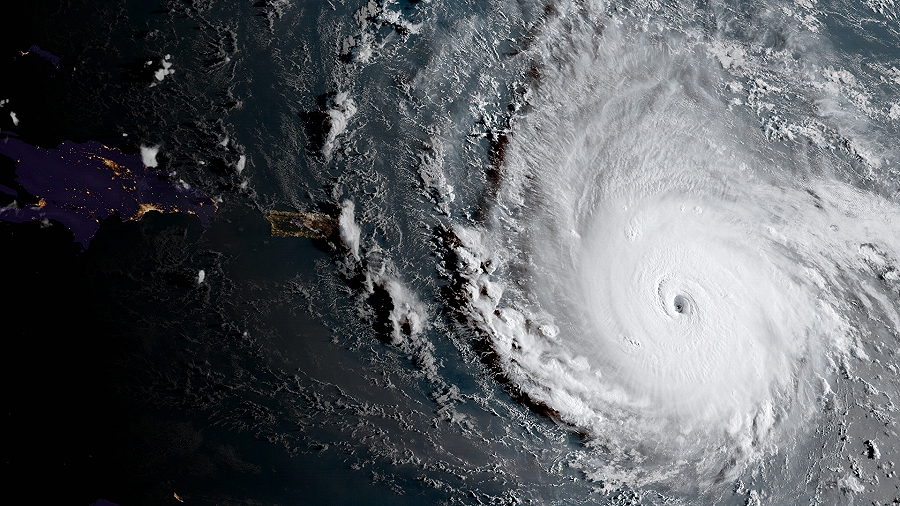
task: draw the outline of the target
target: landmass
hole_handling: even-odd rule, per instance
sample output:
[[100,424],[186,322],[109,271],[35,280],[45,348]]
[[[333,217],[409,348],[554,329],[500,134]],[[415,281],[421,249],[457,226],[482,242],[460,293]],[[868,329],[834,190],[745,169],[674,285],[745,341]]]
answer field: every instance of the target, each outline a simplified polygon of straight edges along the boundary
[[164,173],[144,165],[141,154],[129,155],[95,141],[82,144],[66,141],[54,149],[41,148],[25,143],[12,134],[5,133],[0,139],[0,154],[12,159],[16,166],[14,186],[18,186],[30,195],[22,200],[20,191],[0,183],[0,192],[18,196],[19,200],[0,209],[0,220],[15,222],[40,221],[48,225],[51,220],[61,223],[73,232],[75,239],[85,250],[99,228],[101,220],[117,214],[121,220],[139,221],[147,211],[196,214],[205,227],[216,212],[217,204],[202,192],[183,182],[174,182]]
[[24,56],[31,53],[35,54],[48,61],[52,64],[57,68],[59,68],[61,58],[47,51],[42,50],[38,45],[32,45],[28,51],[20,51],[20,56]]
[[325,238],[331,236],[337,224],[337,220],[328,215],[309,212],[293,212],[272,210],[268,213],[267,219],[271,225],[272,236],[294,237]]

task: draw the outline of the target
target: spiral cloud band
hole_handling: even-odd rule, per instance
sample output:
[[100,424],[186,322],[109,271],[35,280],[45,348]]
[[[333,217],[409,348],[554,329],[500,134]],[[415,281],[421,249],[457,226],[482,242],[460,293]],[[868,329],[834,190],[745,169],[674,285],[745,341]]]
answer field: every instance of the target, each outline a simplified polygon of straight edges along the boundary
[[891,277],[900,247],[900,206],[876,194],[864,193],[837,177],[844,166],[839,156],[810,154],[769,140],[750,118],[735,114],[715,91],[724,79],[720,63],[701,50],[702,44],[682,34],[658,42],[610,21],[600,43],[588,14],[547,23],[544,44],[531,49],[539,71],[525,116],[511,127],[501,167],[502,180],[484,227],[457,227],[459,271],[465,280],[465,309],[473,325],[486,335],[500,368],[520,395],[546,408],[613,457],[601,474],[641,483],[699,474],[702,480],[718,480],[738,472],[787,438],[803,432],[804,420],[814,417],[836,363],[856,346],[858,316],[846,302],[848,294],[862,291],[881,272],[876,296],[887,319],[896,325],[897,284]]
[[765,385],[790,380],[792,359],[802,354],[809,333],[815,325],[815,300],[781,272],[776,264],[746,241],[753,238],[732,216],[720,216],[715,206],[703,208],[663,201],[640,203],[635,211],[607,212],[601,226],[597,226],[583,247],[584,258],[578,266],[587,311],[585,329],[572,337],[592,356],[603,357],[599,364],[611,368],[628,389],[640,394],[640,401],[673,410],[679,417],[704,419],[741,412],[741,407],[766,399]]

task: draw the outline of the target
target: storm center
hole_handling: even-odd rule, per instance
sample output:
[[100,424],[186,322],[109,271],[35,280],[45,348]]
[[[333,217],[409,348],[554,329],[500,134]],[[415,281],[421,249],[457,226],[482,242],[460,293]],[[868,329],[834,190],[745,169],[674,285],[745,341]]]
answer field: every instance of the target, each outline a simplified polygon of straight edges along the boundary
[[677,313],[684,314],[690,313],[690,300],[685,296],[680,294],[676,295],[673,301],[673,308]]

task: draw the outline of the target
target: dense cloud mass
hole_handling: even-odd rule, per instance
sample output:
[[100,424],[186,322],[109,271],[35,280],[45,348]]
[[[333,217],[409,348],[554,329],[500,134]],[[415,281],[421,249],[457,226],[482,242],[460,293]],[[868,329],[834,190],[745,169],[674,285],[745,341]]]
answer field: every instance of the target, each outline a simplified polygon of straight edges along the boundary
[[[505,256],[501,269],[489,277],[469,264],[464,271],[473,285],[467,303],[477,327],[487,333],[505,374],[531,400],[552,409],[560,419],[587,433],[590,444],[614,445],[634,480],[692,481],[731,478],[806,427],[828,387],[826,378],[858,343],[860,316],[846,306],[847,294],[867,290],[872,274],[866,251],[900,252],[900,205],[877,194],[861,191],[833,176],[844,168],[839,157],[823,155],[812,168],[808,153],[768,142],[756,123],[722,100],[720,91],[729,76],[715,56],[715,42],[673,30],[652,36],[628,28],[633,19],[611,15],[600,38],[587,8],[573,8],[540,31],[542,39],[532,49],[540,73],[525,116],[509,130],[498,197],[477,240],[462,241],[476,259]],[[875,306],[896,322],[896,285],[883,283]],[[882,149],[873,155],[895,167],[896,153]],[[775,69],[789,86],[804,87],[785,69]]]

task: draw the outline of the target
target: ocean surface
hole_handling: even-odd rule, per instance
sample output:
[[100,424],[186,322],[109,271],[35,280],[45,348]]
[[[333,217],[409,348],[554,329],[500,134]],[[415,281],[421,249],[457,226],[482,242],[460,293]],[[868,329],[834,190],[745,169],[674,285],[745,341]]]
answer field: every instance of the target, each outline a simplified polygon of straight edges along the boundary
[[100,227],[88,242],[59,220],[10,219],[50,209],[25,183],[22,158],[2,157],[4,263],[12,286],[1,302],[11,334],[4,373],[14,444],[6,463],[12,480],[38,476],[59,487],[29,494],[70,504],[294,504],[779,505],[896,504],[900,500],[898,403],[900,384],[900,7],[894,1],[756,0],[747,2],[358,0],[168,1],[38,3],[13,7],[4,32],[0,115],[4,137],[39,149],[96,144],[155,171],[154,192],[191,192],[215,203],[215,213],[146,201],[137,215],[108,203],[98,216],[83,191],[59,212],[95,216]]

